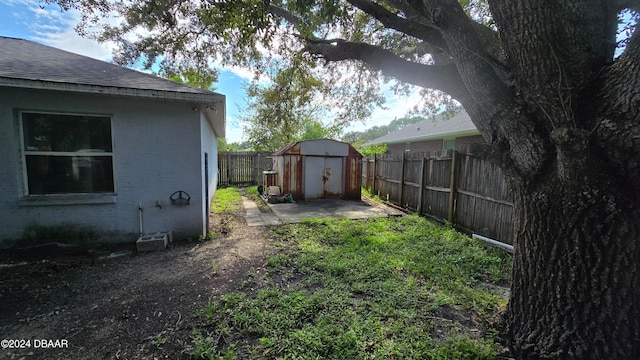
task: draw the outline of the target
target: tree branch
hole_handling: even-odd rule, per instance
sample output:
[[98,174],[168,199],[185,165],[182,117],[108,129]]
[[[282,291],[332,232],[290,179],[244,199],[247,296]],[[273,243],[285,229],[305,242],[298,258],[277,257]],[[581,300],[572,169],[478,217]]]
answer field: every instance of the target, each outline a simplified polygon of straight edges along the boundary
[[301,22],[301,19],[292,13],[285,9],[281,7],[274,5],[271,2],[269,5],[269,12],[276,16],[283,18],[285,20],[295,27],[299,26]]
[[[304,51],[321,57],[327,61],[359,60],[380,71],[401,81],[418,86],[436,89],[447,93],[458,100],[465,97],[466,93],[454,65],[440,66],[426,65],[406,60],[388,50],[372,45],[364,43],[349,42],[343,39],[320,39],[315,37],[309,38],[300,37],[307,42]],[[384,9],[378,5],[366,0],[351,0],[376,11],[386,21],[390,21],[401,27],[400,18]],[[274,5],[270,5],[270,12],[276,16],[281,17],[294,26],[300,24],[301,20],[294,14],[285,9]],[[432,39],[442,44],[442,39],[438,40],[435,32],[431,31],[420,30],[426,39]],[[417,32],[420,24],[413,23],[412,31]]]
[[440,90],[447,93],[457,99],[466,98],[467,94],[456,69],[454,65],[441,66],[420,64],[406,60],[385,49],[364,43],[349,42],[341,39],[333,40],[307,39],[305,50],[328,61],[357,60],[365,63],[374,69],[380,71],[401,81],[418,86]]
[[437,30],[425,24],[411,20],[402,18],[390,12],[383,7],[370,0],[346,0],[350,3],[364,12],[370,15],[379,21],[387,28],[393,29],[424,41],[446,52],[447,47],[446,44]]
[[462,102],[478,129],[489,143],[496,146],[501,152],[509,154],[510,158],[503,158],[502,165],[511,169],[521,177],[530,178],[540,173],[547,160],[546,139],[519,106],[514,93],[505,82],[505,69],[497,65],[489,52],[477,29],[477,24],[465,14],[457,0],[416,0],[411,2],[418,12],[431,19],[438,28],[448,47],[459,72],[460,77],[469,93],[470,101]]

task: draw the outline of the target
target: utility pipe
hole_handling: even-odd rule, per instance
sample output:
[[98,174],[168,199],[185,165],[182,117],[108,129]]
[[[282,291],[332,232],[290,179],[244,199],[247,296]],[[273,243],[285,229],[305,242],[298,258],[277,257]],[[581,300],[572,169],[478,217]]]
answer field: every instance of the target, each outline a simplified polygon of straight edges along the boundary
[[472,234],[472,238],[478,240],[482,241],[488,244],[493,246],[498,247],[512,254],[514,253],[514,246],[495,240],[476,234]]
[[139,218],[139,228],[140,236],[142,236],[144,235],[143,230],[143,208],[140,202],[138,202]]

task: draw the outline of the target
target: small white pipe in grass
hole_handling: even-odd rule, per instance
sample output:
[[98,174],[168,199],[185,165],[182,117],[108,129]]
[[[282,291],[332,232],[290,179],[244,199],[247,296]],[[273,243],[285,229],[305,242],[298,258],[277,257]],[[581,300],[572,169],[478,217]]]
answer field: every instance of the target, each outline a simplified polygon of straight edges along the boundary
[[472,238],[478,240],[482,241],[493,246],[499,247],[500,248],[512,254],[514,253],[514,247],[511,245],[498,241],[489,238],[476,234],[472,234]]

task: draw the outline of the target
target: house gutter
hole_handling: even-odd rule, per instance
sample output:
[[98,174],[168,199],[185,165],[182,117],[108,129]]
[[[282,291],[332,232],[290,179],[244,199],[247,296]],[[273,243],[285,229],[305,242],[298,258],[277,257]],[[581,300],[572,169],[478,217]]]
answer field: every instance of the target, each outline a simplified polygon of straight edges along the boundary
[[452,139],[457,137],[477,135],[481,135],[477,129],[470,129],[466,130],[462,130],[454,132],[436,133],[438,134],[421,135],[392,140],[384,140],[384,139],[374,142],[370,142],[363,144],[364,146],[380,144],[389,144],[404,143],[408,142],[428,140],[443,139]]

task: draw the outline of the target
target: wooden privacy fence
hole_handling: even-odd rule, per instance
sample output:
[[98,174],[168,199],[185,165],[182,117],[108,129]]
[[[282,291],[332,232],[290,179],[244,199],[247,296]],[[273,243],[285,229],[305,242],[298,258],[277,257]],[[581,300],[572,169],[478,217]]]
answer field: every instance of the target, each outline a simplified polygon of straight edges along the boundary
[[510,193],[503,174],[499,168],[488,161],[473,155],[449,151],[443,154],[415,153],[398,155],[394,154],[363,158],[363,187],[385,200],[402,207],[441,221],[449,221],[462,231],[481,235],[507,243],[512,244],[512,218],[513,206]]
[[218,155],[218,186],[246,186],[262,184],[263,171],[272,169],[272,158],[270,154],[253,152],[220,152]]

